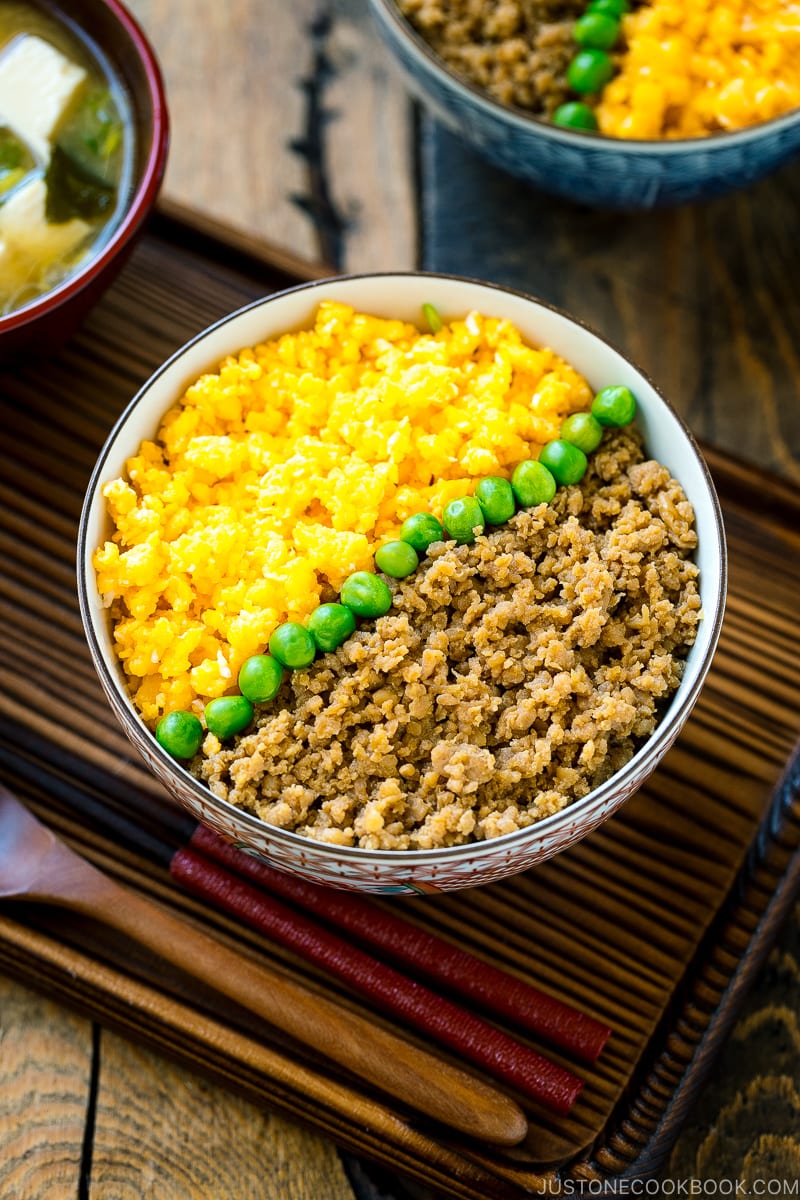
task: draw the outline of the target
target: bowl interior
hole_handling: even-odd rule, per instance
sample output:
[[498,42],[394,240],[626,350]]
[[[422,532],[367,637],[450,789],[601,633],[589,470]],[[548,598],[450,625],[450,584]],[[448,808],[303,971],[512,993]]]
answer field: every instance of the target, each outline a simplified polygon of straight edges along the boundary
[[[369,0],[371,11],[386,41],[398,51],[400,46],[414,61],[416,77],[435,76],[463,105],[481,110],[504,123],[525,131],[532,137],[541,137],[575,149],[583,149],[596,153],[606,145],[615,153],[631,158],[644,154],[664,158],[696,153],[700,159],[711,150],[731,144],[745,144],[800,122],[800,109],[795,109],[754,125],[728,131],[723,130],[700,137],[673,139],[644,139],[600,138],[593,133],[558,126],[528,110],[496,99],[484,87],[452,69],[401,12],[395,0]],[[421,89],[417,88],[424,100],[430,100]]]
[[[638,419],[649,453],[666,465],[682,485],[695,510],[699,541],[700,586],[705,618],[688,659],[683,680],[656,732],[619,775],[638,770],[643,755],[649,761],[660,744],[668,745],[700,689],[718,638],[725,593],[725,549],[723,528],[715,491],[697,446],[687,428],[646,377],[601,338],[562,313],[522,295],[479,282],[420,274],[389,274],[335,279],[303,286],[256,303],[220,321],[183,348],[156,373],[122,415],[102,451],[91,480],[81,520],[79,544],[79,586],[85,629],[101,668],[132,722],[142,724],[131,701],[113,646],[108,614],[97,591],[91,558],[94,550],[110,533],[102,492],[102,484],[119,476],[143,439],[153,437],[164,413],[192,381],[229,354],[289,330],[308,327],[322,299],[339,300],[368,313],[420,322],[420,306],[429,301],[447,318],[462,316],[473,310],[513,321],[529,342],[550,347],[583,374],[596,391],[609,383],[627,384],[638,398]],[[595,793],[527,829],[495,840],[503,841],[572,820]],[[209,795],[151,739],[153,752],[168,771],[180,773],[191,787]],[[476,852],[473,844],[433,852],[402,851],[403,858]],[[319,844],[321,853],[373,855],[377,852]],[[274,836],[309,843],[299,835],[276,830]],[[213,801],[224,809],[228,802]]]
[[147,170],[154,139],[158,134],[160,111],[159,90],[153,77],[154,56],[142,33],[129,13],[114,0],[70,0],[69,5],[53,4],[48,3],[57,17],[61,12],[90,40],[108,72],[114,75],[125,91],[130,107],[134,133],[133,178],[134,186],[141,181]]
[[111,77],[123,92],[132,128],[133,152],[127,179],[123,178],[119,215],[105,236],[101,235],[79,266],[59,284],[30,302],[0,318],[0,333],[10,334],[45,314],[51,314],[81,293],[90,281],[108,270],[111,263],[137,232],[154,203],[165,169],[168,138],[168,118],[163,81],[155,54],[136,21],[118,0],[69,0],[69,4],[40,0],[40,6],[57,21],[74,30],[76,38],[86,44],[107,75]]

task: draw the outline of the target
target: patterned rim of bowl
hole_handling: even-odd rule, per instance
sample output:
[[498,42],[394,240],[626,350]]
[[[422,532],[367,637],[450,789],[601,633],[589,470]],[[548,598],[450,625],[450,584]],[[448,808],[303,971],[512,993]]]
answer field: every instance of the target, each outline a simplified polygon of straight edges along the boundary
[[757,140],[763,135],[800,123],[800,107],[766,121],[738,130],[724,131],[693,138],[671,139],[632,139],[614,138],[584,131],[561,128],[515,105],[506,105],[494,99],[483,89],[455,73],[440,57],[402,14],[394,0],[369,0],[375,16],[385,21],[421,60],[424,68],[440,76],[469,102],[476,104],[492,116],[506,120],[522,129],[535,132],[568,146],[578,144],[599,151],[607,146],[617,152],[635,154],[685,154],[693,149],[715,150]]
[[[97,255],[90,255],[84,265],[60,284],[29,303],[0,318],[0,332],[6,332],[23,326],[65,303],[88,286],[138,230],[148,214],[158,192],[165,168],[169,137],[169,119],[163,78],[154,51],[136,20],[118,0],[101,0],[103,6],[111,12],[142,65],[153,115],[148,156],[142,170],[140,180],[117,227]],[[104,59],[111,57],[103,52]]]
[[[445,860],[476,859],[555,832],[567,824],[589,831],[598,821],[591,816],[604,810],[626,779],[641,782],[676,737],[701,691],[718,643],[724,612],[727,582],[727,552],[722,515],[713,482],[694,435],[645,372],[587,324],[556,307],[512,288],[452,274],[406,271],[347,274],[297,285],[253,302],[220,319],[181,346],[146,381],[117,420],[98,457],[88,485],[79,523],[77,550],[77,580],[81,616],[92,659],[118,718],[124,713],[131,724],[147,738],[149,758],[158,762],[166,774],[177,778],[202,809],[212,808],[262,839],[266,831],[274,841],[284,842],[306,857],[344,859],[353,864],[407,864],[412,870]],[[195,347],[235,320],[284,298],[361,281],[394,280],[439,281],[497,292],[554,315],[594,338],[623,361],[649,388],[681,431],[693,455],[708,499],[716,545],[718,579],[710,614],[706,611],[702,629],[707,643],[700,659],[693,662],[691,683],[676,706],[674,696],[655,731],[624,766],[586,796],[527,827],[492,839],[427,850],[372,850],[323,842],[270,824],[216,796],[162,749],[152,732],[144,725],[125,687],[120,664],[109,665],[95,627],[98,612],[95,576],[91,561],[94,548],[87,534],[95,506],[100,504],[105,463],[131,414],[157,381]]]

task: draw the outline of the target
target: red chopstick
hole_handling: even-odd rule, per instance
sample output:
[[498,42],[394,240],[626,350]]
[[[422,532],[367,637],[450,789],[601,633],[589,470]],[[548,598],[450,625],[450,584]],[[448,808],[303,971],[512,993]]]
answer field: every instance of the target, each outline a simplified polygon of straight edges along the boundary
[[569,1071],[518,1042],[466,1010],[376,960],[327,929],[191,849],[182,847],[171,857],[170,875],[189,891],[208,900],[316,964],[375,1001],[385,1011],[393,1013],[534,1100],[563,1115],[569,1112],[583,1086],[583,1081]]
[[503,1017],[585,1062],[595,1063],[610,1035],[610,1028],[597,1020],[506,973],[359,896],[316,885],[277,870],[232,847],[206,827],[198,825],[189,843],[194,849],[263,888],[294,903],[390,957],[396,963],[479,1004],[490,1015]]

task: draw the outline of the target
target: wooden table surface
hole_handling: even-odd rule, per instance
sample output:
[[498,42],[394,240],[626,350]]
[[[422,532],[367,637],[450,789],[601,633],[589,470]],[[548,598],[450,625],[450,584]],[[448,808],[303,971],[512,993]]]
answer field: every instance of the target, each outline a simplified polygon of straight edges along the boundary
[[[800,303],[798,299],[800,162],[747,192],[709,204],[664,213],[617,217],[553,202],[487,167],[415,110],[368,24],[365,0],[226,0],[128,0],[162,58],[172,117],[172,143],[164,197],[303,258],[345,271],[426,266],[515,285],[564,306],[605,333],[652,374],[702,438],[800,483]],[[329,1141],[253,1106],[6,979],[0,978],[0,1200],[181,1200],[203,1196],[220,1200],[404,1200],[429,1194],[338,1151]],[[757,1127],[715,1143],[717,1159],[698,1160],[695,1151],[725,1098],[726,1058],[713,1085],[714,1112],[701,1105],[672,1161],[675,1174],[735,1173],[741,1165],[800,1177],[800,1153],[784,1114],[800,1114],[799,931],[790,927],[749,1007],[770,1032],[757,1071],[763,1096],[783,1098]]]

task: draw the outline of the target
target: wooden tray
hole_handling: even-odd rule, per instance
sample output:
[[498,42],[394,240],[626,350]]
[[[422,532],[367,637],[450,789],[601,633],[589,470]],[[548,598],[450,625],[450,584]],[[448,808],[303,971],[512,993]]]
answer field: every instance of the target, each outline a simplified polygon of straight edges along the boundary
[[[84,920],[17,906],[0,911],[0,968],[260,1102],[315,1126],[342,1145],[459,1198],[519,1198],[562,1180],[654,1173],[664,1156],[800,881],[800,762],[794,750],[800,723],[800,633],[795,610],[800,581],[800,492],[710,451],[709,460],[724,506],[730,549],[730,597],[721,646],[698,706],[679,740],[646,787],[598,832],[538,870],[483,889],[447,896],[396,901],[415,921],[606,1020],[615,1032],[570,1118],[559,1120],[531,1110],[529,1140],[511,1153],[462,1143],[389,1102],[185,979]],[[152,369],[194,332],[245,302],[297,280],[301,267],[264,249],[231,245],[163,213],[77,339],[57,360],[8,374],[3,385],[0,568],[5,670],[0,709],[25,737],[4,737],[3,778],[87,856],[125,882],[350,1008],[369,1011],[368,1005],[305,964],[178,892],[164,869],[93,830],[30,781],[30,764],[58,756],[67,784],[101,791],[124,807],[139,795],[164,796],[132,751],[103,698],[83,641],[74,583],[75,528],[90,469],[112,422]],[[253,1066],[254,1039],[267,1046],[267,1068]]]

